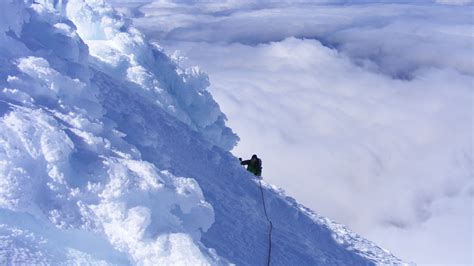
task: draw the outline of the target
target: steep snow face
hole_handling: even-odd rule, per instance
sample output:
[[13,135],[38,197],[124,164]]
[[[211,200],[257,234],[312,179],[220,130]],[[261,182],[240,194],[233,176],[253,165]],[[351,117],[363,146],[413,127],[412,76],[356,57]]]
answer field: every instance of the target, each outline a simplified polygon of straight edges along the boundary
[[[87,21],[99,28],[94,19],[107,21],[118,15],[109,8],[105,14],[96,14],[93,7],[106,8],[101,4],[72,1],[67,6],[45,1],[41,5],[14,0],[1,2],[0,38],[2,42],[1,57],[0,130],[0,205],[2,212],[0,219],[2,240],[0,246],[1,261],[5,263],[44,263],[53,264],[83,258],[89,261],[102,261],[104,254],[116,254],[108,262],[161,263],[188,262],[192,264],[206,264],[216,262],[218,258],[200,244],[201,233],[209,229],[214,219],[213,207],[205,201],[201,189],[195,180],[176,176],[141,159],[140,152],[124,140],[125,135],[117,130],[115,123],[103,116],[107,111],[102,106],[101,87],[91,82],[90,63],[100,65],[103,60],[113,58],[109,56],[90,58],[88,47],[79,36],[98,36],[103,33],[87,33]],[[140,35],[122,24],[112,29],[105,27],[103,38],[109,38],[118,48],[111,47],[107,51],[120,57],[122,68],[107,62],[109,74],[121,83],[127,83],[131,94],[137,93],[149,105],[163,110],[182,121],[214,144],[227,149],[234,145],[236,137],[224,124],[224,116],[205,89],[207,78],[197,70],[183,70],[159,51],[146,44]],[[82,28],[79,32],[74,23],[62,15],[65,11],[83,13],[81,17],[74,17]],[[76,236],[66,234],[64,230],[81,230],[96,236],[75,240]],[[163,75],[170,79],[166,85],[158,80],[154,72],[167,71]],[[95,238],[102,238],[94,251],[84,246]],[[72,246],[63,247],[61,241],[72,242]],[[134,58],[137,52],[147,56],[141,59]]]
[[[101,1],[85,0],[59,1],[55,0],[29,1],[5,0],[0,3],[0,247],[0,264],[89,264],[200,265],[237,263],[247,265],[259,265],[266,261],[268,254],[268,224],[263,212],[260,187],[228,151],[237,142],[237,137],[224,125],[225,117],[206,89],[207,77],[197,69],[182,69],[155,45],[151,45],[127,20]],[[275,264],[288,265],[401,263],[394,256],[341,226],[313,214],[273,187],[265,185],[262,191],[267,199],[270,218],[274,225],[272,260]]]

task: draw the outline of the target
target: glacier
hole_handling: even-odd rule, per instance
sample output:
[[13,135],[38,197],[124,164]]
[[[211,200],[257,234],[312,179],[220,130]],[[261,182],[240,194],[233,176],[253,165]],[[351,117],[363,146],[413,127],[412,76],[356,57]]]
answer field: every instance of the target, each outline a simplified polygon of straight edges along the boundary
[[[0,264],[71,265],[83,264],[104,265],[265,265],[270,254],[272,265],[350,265],[405,264],[388,251],[357,235],[344,226],[316,214],[285,195],[284,191],[263,181],[261,190],[258,181],[240,166],[239,162],[229,151],[238,143],[238,136],[225,125],[226,117],[207,90],[209,79],[198,67],[182,68],[178,59],[166,54],[159,44],[150,42],[127,18],[102,0],[2,0],[0,6]],[[269,219],[274,223],[271,239],[272,251],[268,254],[268,225],[261,199],[261,191],[264,196]]]

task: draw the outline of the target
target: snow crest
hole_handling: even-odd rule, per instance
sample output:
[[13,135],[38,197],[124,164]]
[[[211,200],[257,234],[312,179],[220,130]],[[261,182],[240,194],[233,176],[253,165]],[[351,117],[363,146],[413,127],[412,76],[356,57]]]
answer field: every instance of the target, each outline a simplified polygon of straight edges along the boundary
[[69,1],[66,9],[67,15],[77,26],[77,31],[89,46],[92,57],[91,63],[108,74],[119,79],[123,79],[136,85],[137,92],[148,99],[154,104],[163,109],[202,134],[207,140],[225,149],[229,150],[234,147],[238,138],[230,129],[224,126],[226,118],[215,101],[206,89],[209,85],[208,76],[197,67],[186,69],[181,68],[163,52],[159,45],[155,43],[150,44],[139,31],[130,26],[131,22],[102,1],[90,0],[82,1]]
[[127,20],[101,1],[81,0],[59,1],[28,1],[6,0],[0,2],[0,86],[0,264],[54,264],[72,262],[160,264],[187,263],[191,265],[215,264],[220,260],[213,250],[205,248],[200,242],[201,234],[209,229],[214,221],[213,207],[205,200],[200,187],[194,179],[176,176],[142,159],[140,151],[126,140],[127,135],[116,129],[116,124],[103,116],[108,112],[102,105],[101,87],[90,81],[95,73],[100,72],[120,84],[126,84],[129,93],[141,97],[154,108],[159,108],[189,126],[213,145],[228,149],[235,145],[237,138],[224,124],[225,117],[206,89],[208,85],[207,77],[197,69],[182,69],[155,46],[149,44],[139,32],[132,28]]

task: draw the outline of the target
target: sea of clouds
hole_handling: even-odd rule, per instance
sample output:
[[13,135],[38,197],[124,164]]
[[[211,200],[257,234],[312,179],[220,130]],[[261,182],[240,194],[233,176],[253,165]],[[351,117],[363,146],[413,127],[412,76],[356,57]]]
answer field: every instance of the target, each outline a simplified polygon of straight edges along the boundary
[[342,222],[406,260],[419,263],[472,264],[474,232],[472,228],[473,210],[473,85],[474,81],[473,38],[473,2],[469,0],[409,1],[138,1],[114,0],[115,4],[134,17],[134,24],[159,41],[171,53],[178,49],[175,58],[183,57],[183,64],[198,65],[209,74],[212,93],[229,119],[228,123],[239,135],[241,142],[233,151],[237,156],[248,156],[255,152],[263,158],[265,179],[284,188],[291,195],[318,212]]

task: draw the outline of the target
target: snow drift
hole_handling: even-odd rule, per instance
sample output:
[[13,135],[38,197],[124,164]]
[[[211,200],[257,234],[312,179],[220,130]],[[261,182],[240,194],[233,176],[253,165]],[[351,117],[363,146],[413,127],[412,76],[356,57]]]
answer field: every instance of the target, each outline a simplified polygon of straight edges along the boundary
[[[176,264],[199,265],[235,263],[249,265],[258,265],[266,262],[268,226],[263,212],[258,185],[229,152],[239,139],[225,124],[225,116],[206,89],[209,83],[206,75],[197,68],[183,69],[156,44],[152,44],[124,17],[102,1],[90,0],[55,0],[29,1],[5,0],[0,3],[0,223],[0,264],[91,264]],[[270,217],[274,225],[272,263],[281,265],[402,263],[388,252],[350,232],[344,227],[314,214],[274,187],[265,184],[264,190]]]

